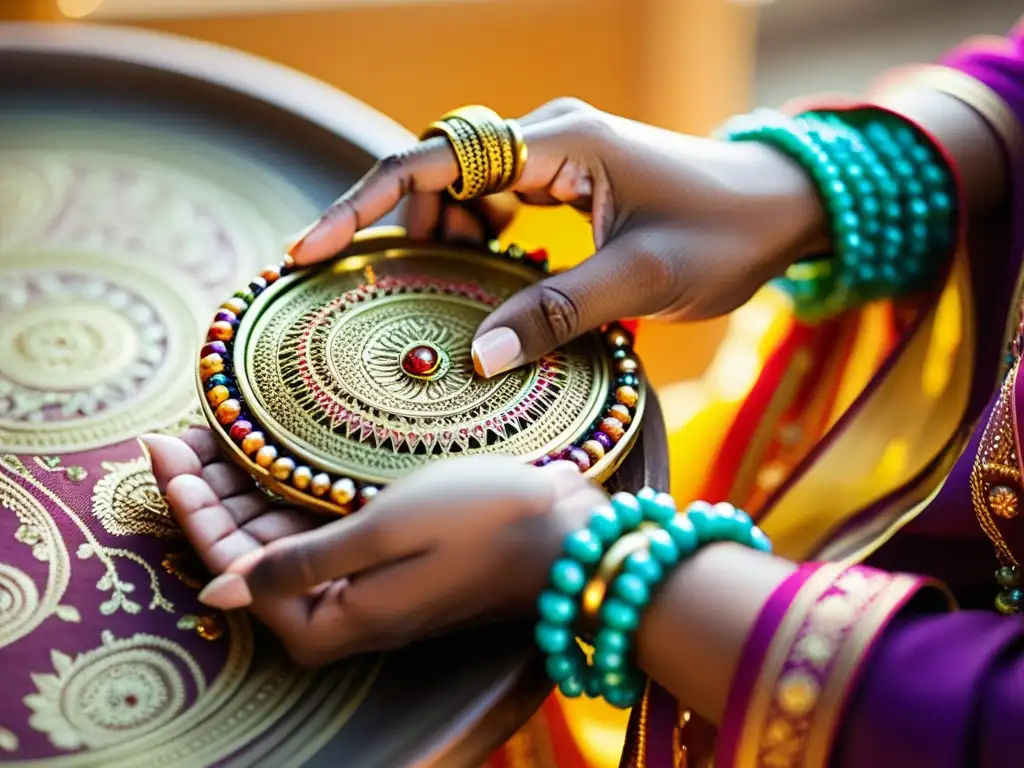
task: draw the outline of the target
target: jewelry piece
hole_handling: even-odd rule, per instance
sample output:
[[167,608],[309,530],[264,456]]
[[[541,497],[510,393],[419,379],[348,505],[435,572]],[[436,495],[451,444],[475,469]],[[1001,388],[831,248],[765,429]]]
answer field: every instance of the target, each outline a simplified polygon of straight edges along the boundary
[[[669,571],[704,546],[716,541],[730,541],[770,553],[772,543],[745,513],[728,504],[693,503],[684,514],[678,514],[672,496],[646,488],[635,495],[620,492],[611,498],[610,504],[594,510],[588,527],[566,537],[563,557],[552,566],[549,585],[536,602],[540,618],[535,630],[536,643],[547,656],[546,671],[566,697],[602,697],[614,707],[629,708],[642,696],[647,680],[628,660],[641,615]],[[593,641],[594,653],[589,664],[572,628],[579,619],[596,615],[599,619]]]
[[447,189],[451,197],[457,200],[467,200],[503,191],[514,185],[520,177],[527,158],[527,149],[519,126],[514,120],[505,120],[486,107],[474,105],[454,110],[433,123],[421,134],[421,140],[443,135],[453,147],[460,170],[460,178]]
[[475,374],[469,349],[477,328],[493,307],[545,276],[547,255],[516,247],[427,244],[381,230],[364,234],[334,263],[298,271],[291,262],[267,269],[223,305],[214,318],[198,358],[197,375],[205,416],[228,455],[270,492],[288,501],[325,512],[345,514],[366,504],[381,487],[433,460],[486,453],[512,455],[539,466],[555,460],[569,460],[590,478],[602,483],[614,473],[640,434],[646,389],[631,335],[617,323],[585,336],[533,363],[486,380]]

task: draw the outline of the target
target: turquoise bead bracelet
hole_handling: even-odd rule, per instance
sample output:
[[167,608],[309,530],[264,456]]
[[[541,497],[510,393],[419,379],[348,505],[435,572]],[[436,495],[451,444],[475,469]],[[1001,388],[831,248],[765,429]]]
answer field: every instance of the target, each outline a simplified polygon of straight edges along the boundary
[[[669,571],[707,544],[728,540],[770,553],[770,541],[746,514],[727,504],[693,503],[684,514],[678,513],[672,496],[646,488],[635,495],[620,493],[613,496],[608,505],[593,511],[588,527],[566,538],[563,557],[552,566],[549,588],[542,593],[537,604],[540,617],[535,634],[539,648],[547,655],[546,666],[549,675],[564,695],[602,697],[614,707],[630,708],[642,694],[646,679],[629,661],[641,615]],[[598,612],[599,625],[594,636],[591,664],[579,643],[574,627],[581,615],[581,597],[605,557],[617,543],[640,531],[646,545],[628,555],[609,582]]]
[[947,253],[955,223],[952,177],[927,139],[896,117],[882,112],[809,113],[793,119],[770,111],[760,111],[728,122],[721,134],[731,141],[758,141],[772,145],[801,164],[813,178],[832,221],[835,258],[801,263],[790,268],[777,284],[792,297],[797,316],[809,320],[830,316],[868,301],[896,297],[923,288],[933,280],[942,264],[934,255]]

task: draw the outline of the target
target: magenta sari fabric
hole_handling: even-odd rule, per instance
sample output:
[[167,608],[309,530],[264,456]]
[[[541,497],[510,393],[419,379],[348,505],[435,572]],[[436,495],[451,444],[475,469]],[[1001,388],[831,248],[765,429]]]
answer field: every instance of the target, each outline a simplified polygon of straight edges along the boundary
[[[1024,719],[1024,616],[1002,616],[994,610],[996,557],[976,519],[970,490],[978,451],[1000,417],[1012,422],[1018,468],[1020,463],[1018,413],[1024,421],[1024,376],[1002,394],[992,391],[998,372],[1009,364],[1004,336],[1008,316],[1020,323],[1016,286],[1024,247],[1024,156],[1011,136],[1024,127],[1024,26],[1018,26],[1008,37],[967,42],[944,58],[939,69],[959,86],[951,89],[988,118],[992,113],[971,102],[972,88],[997,106],[1001,119],[996,131],[1004,143],[1011,184],[1009,229],[972,255],[970,270],[976,308],[976,367],[965,422],[977,427],[938,495],[919,516],[862,565],[810,564],[801,567],[769,600],[748,639],[716,745],[715,768],[817,768],[827,765],[842,768],[998,768],[1024,764],[1017,728]],[[669,768],[677,756],[663,722],[672,705],[661,690],[651,698],[647,766]],[[1024,553],[1024,523],[997,518],[996,525],[1013,552]],[[882,502],[861,512],[851,524],[860,524],[882,509]],[[1024,499],[1019,476],[1012,489],[1018,500]]]

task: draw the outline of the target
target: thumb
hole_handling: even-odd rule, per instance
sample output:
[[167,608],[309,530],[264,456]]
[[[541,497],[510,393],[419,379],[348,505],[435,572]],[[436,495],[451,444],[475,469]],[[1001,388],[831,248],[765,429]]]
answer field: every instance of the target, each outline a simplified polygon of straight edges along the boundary
[[654,235],[633,233],[615,238],[591,257],[574,268],[552,276],[510,297],[488,316],[478,329],[472,348],[474,364],[479,375],[491,377],[537,359],[589,331],[619,319],[645,316],[663,310],[672,302],[677,281],[670,252],[657,249]]

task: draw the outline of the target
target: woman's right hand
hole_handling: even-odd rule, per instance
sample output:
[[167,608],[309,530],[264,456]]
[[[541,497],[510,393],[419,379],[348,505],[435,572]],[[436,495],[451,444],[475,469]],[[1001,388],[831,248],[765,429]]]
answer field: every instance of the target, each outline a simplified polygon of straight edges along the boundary
[[[824,245],[827,223],[811,181],[797,164],[767,146],[748,142],[732,143],[677,134],[605,113],[574,99],[557,99],[519,120],[528,150],[527,162],[513,190],[528,205],[568,204],[591,217],[596,254],[575,268],[556,274],[510,298],[487,318],[477,332],[472,351],[480,375],[491,376],[533,360],[589,330],[618,319],[651,316],[683,320],[707,319],[736,309],[770,278],[780,275],[793,261]],[[345,248],[357,231],[373,224],[410,195],[405,224],[412,237],[425,237],[437,229],[441,194],[460,175],[455,156],[445,138],[424,141],[382,161],[335,203],[290,251],[298,264],[306,265],[325,259]]]

